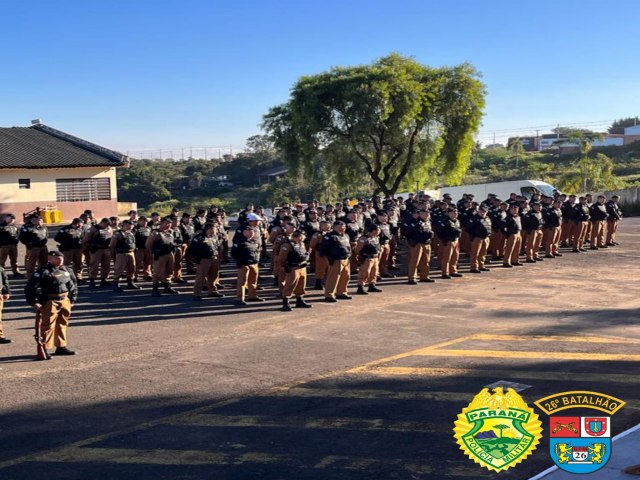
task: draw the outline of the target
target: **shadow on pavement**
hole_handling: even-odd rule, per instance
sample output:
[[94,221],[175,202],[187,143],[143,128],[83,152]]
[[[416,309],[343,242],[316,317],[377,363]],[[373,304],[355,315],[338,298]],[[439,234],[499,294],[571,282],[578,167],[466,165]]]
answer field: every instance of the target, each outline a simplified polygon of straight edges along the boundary
[[[4,413],[1,419],[0,462],[36,452],[53,451],[0,469],[0,479],[23,480],[38,478],[73,480],[134,478],[138,480],[177,479],[416,479],[495,478],[495,474],[474,464],[459,449],[453,437],[453,423],[457,415],[485,385],[500,379],[501,371],[550,372],[545,380],[522,381],[532,386],[521,394],[532,408],[533,401],[550,394],[573,389],[600,391],[637,403],[640,392],[629,390],[630,384],[617,380],[610,382],[595,363],[515,361],[506,366],[493,359],[476,363],[476,367],[493,374],[386,377],[365,373],[340,375],[233,399],[210,399],[206,402],[188,401],[178,397],[129,399],[117,402],[87,405],[50,405],[44,400],[25,410]],[[547,417],[538,410],[545,435],[534,454],[516,467],[500,474],[501,478],[525,479],[549,466]],[[613,434],[617,434],[640,421],[638,409],[623,409],[614,417]],[[617,361],[610,369],[620,374],[636,372],[633,365]],[[432,359],[450,367],[463,368],[462,359]],[[575,371],[588,376],[578,383],[570,380]]]

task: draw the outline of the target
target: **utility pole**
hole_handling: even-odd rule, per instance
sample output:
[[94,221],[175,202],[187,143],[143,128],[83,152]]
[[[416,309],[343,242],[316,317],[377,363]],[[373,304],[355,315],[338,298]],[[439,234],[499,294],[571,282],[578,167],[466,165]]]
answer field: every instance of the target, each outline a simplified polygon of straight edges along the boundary
[[207,152],[207,148],[205,146],[204,153],[205,160],[209,159],[206,157],[208,156]]
[[186,149],[182,148],[181,155],[181,159],[184,160],[185,160],[185,150]]
[[193,147],[190,147],[190,159],[193,159]]
[[494,130],[493,135],[493,145],[497,144],[496,143],[496,135]]
[[537,150],[540,151],[540,143],[539,134],[539,130],[536,130],[536,138],[535,140],[537,144]]

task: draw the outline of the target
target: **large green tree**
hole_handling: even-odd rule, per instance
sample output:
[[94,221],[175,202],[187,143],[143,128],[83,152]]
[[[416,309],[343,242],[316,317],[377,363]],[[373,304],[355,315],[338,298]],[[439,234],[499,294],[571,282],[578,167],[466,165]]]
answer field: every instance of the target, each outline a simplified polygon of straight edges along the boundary
[[484,105],[485,89],[475,68],[469,64],[438,68],[430,67],[398,54],[391,54],[369,65],[333,68],[327,72],[301,78],[292,88],[290,99],[284,104],[274,107],[265,115],[263,125],[292,169],[306,171],[317,168],[318,157],[340,178],[364,182],[370,178],[379,193],[394,194],[406,180],[421,182],[441,177],[450,182],[458,182],[467,170],[474,143],[473,136],[479,126]]

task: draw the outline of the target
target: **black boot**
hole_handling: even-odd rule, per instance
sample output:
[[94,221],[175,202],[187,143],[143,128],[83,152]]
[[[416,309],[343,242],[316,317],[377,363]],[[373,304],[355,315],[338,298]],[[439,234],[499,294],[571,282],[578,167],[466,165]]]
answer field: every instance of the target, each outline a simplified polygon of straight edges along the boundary
[[303,298],[299,296],[297,296],[296,299],[296,308],[312,308],[312,305],[305,302]]
[[373,292],[378,293],[383,291],[375,286],[377,285],[373,284],[370,284],[368,288],[368,292]]
[[109,282],[105,279],[101,279],[99,287],[104,287],[109,286]]
[[175,289],[170,286],[169,283],[165,282],[166,283],[163,283],[164,288],[163,293],[178,294],[179,292]]
[[290,305],[289,300],[288,298],[283,298],[282,301],[282,308],[281,310],[285,312],[289,312],[293,310],[292,309]]
[[162,294],[159,289],[159,285],[158,284],[154,284],[152,288],[152,296],[156,297],[160,297]]
[[93,289],[97,288],[97,286],[94,279],[90,279],[89,282],[89,288]]
[[114,287],[114,292],[123,293],[124,291],[124,290],[119,284],[119,279],[115,279],[113,283]]
[[128,289],[137,290],[141,289],[141,287],[134,283],[132,278],[128,278],[127,281],[127,287]]
[[365,290],[363,285],[358,285],[358,287],[356,293],[356,294],[361,295],[368,295],[368,294]]
[[323,290],[322,280],[320,279],[316,279],[315,281],[314,290]]

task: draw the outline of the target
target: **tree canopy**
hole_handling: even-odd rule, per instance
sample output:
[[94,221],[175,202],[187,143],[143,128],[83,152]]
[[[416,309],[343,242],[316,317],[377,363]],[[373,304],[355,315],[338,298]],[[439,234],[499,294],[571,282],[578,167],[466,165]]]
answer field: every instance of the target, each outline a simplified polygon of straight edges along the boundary
[[608,133],[613,134],[624,134],[624,128],[634,126],[640,124],[640,117],[636,116],[634,117],[628,117],[619,119],[614,121],[610,127],[608,127]]
[[451,67],[430,67],[398,54],[391,54],[369,65],[349,67],[336,67],[325,73],[303,77],[293,86],[289,101],[273,108],[265,115],[263,125],[292,169],[312,172],[317,170],[319,162],[344,182],[371,180],[377,192],[393,195],[406,180],[426,182],[440,176],[450,182],[459,181],[467,170],[474,145],[473,136],[480,124],[484,104],[485,88],[473,66],[467,63]]

